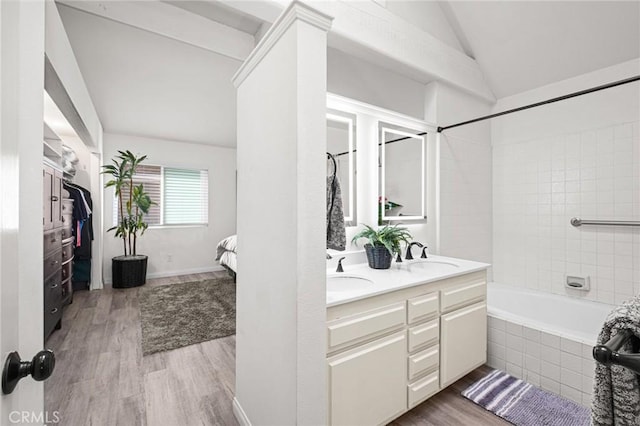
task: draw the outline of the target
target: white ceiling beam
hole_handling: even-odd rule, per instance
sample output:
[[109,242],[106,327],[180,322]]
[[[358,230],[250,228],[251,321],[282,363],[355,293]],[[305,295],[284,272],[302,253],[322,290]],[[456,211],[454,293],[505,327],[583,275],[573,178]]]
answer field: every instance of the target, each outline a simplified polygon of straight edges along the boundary
[[154,33],[235,59],[244,61],[256,44],[253,35],[227,26],[164,2],[134,1],[129,2],[113,1],[103,2],[64,0],[58,0],[62,4],[95,15]]
[[[495,97],[489,87],[479,66],[475,60],[450,47],[438,39],[401,19],[373,0],[355,1],[342,0],[330,1],[301,0],[303,2],[325,14],[334,17],[329,39],[329,45],[382,66],[393,69],[419,81],[442,81],[489,102],[495,102]],[[239,11],[271,23],[291,1],[285,0],[246,1],[242,0],[216,0]]]

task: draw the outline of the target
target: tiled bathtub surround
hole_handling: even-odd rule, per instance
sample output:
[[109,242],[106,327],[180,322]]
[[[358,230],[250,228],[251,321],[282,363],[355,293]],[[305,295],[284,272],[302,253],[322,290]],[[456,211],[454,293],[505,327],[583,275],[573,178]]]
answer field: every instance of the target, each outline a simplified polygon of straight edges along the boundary
[[[502,283],[561,294],[568,294],[606,303],[619,303],[640,292],[640,228],[582,226],[576,229],[568,223],[570,218],[576,216],[586,219],[640,220],[640,145],[639,122],[635,121],[550,137],[514,142],[503,141],[493,145],[494,281]],[[586,294],[564,289],[565,275],[585,275],[590,277],[592,290]]]
[[593,386],[595,363],[591,355],[592,345],[569,339],[490,316],[488,320],[488,363],[491,367],[503,370],[512,375],[551,392],[558,394],[586,406],[590,405]]

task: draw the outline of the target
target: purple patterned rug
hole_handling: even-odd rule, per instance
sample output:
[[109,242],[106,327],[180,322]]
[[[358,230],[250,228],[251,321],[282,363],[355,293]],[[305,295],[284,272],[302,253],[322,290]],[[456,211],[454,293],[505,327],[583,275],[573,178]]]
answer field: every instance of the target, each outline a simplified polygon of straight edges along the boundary
[[590,424],[590,410],[574,402],[536,387],[499,370],[495,370],[469,387],[461,393],[466,398],[517,426],[584,426]]

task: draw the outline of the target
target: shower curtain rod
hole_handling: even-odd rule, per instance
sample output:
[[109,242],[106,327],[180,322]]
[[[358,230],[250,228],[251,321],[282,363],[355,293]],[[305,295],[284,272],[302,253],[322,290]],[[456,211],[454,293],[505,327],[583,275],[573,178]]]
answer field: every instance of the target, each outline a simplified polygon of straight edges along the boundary
[[[389,144],[409,139],[411,139],[411,137],[406,136],[408,137],[403,137],[385,142],[384,145]],[[334,157],[336,157],[344,155],[349,154],[349,151],[345,151],[345,152],[334,154]],[[416,136],[420,136],[427,135],[427,132],[420,132],[422,133],[417,133]],[[350,152],[356,153],[357,149],[355,149]],[[378,146],[382,146],[384,144],[380,143],[379,142]]]
[[640,75],[621,80],[572,93],[543,101],[520,107],[497,113],[485,116],[451,125],[437,128],[437,132],[440,133],[445,130],[497,117],[505,115],[552,103],[591,93],[606,89],[611,88],[640,80]]

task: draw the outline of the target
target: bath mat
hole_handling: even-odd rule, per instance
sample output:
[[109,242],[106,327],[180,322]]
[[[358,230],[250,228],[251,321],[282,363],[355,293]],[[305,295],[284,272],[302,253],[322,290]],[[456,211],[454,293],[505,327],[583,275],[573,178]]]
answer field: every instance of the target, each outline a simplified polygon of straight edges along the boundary
[[462,394],[466,398],[517,426],[586,426],[590,424],[590,410],[574,402],[536,387],[499,370],[494,370],[482,379],[468,387]]
[[232,278],[222,278],[193,282],[140,288],[139,294],[142,334],[142,355],[149,355],[157,352],[166,351],[235,334],[236,299],[236,289]]

